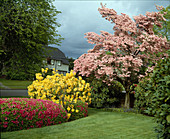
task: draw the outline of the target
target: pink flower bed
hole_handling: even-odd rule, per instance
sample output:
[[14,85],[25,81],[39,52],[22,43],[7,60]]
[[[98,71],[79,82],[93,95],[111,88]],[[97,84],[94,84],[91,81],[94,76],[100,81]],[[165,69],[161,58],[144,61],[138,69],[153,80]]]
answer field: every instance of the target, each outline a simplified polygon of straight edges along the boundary
[[1,119],[0,121],[1,131],[12,131],[25,129],[34,128],[39,128],[45,126],[53,125],[62,123],[67,121],[67,113],[65,109],[60,105],[48,100],[33,99],[25,98],[2,98],[1,100],[0,98],[1,112]]

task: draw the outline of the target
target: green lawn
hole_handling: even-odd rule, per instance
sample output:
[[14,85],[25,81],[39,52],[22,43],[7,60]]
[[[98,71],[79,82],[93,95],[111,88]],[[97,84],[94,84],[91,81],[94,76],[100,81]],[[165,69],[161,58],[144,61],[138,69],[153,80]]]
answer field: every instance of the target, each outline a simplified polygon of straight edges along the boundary
[[[31,81],[27,81],[13,80],[0,79],[0,82],[5,86],[6,86],[11,89],[27,89],[27,87],[33,82]],[[2,87],[0,87],[1,89],[5,89]]]
[[26,130],[17,131],[11,132],[1,133],[1,138],[4,139],[21,139],[19,138],[28,139],[81,139],[156,139],[156,135],[153,128],[155,124],[152,117],[150,117],[138,114],[133,113],[113,112],[109,112],[102,110],[95,109],[89,108],[89,116],[85,118],[79,119],[71,122],[65,123],[58,125],[50,126],[41,128],[37,128]]

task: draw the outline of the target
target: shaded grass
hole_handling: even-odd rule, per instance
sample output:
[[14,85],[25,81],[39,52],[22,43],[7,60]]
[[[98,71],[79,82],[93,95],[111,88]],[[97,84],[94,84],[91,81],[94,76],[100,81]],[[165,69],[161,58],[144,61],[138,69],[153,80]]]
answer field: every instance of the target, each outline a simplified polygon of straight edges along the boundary
[[27,88],[32,82],[33,81],[28,81],[16,80],[12,80],[0,79],[0,82],[4,85],[10,88],[11,89],[27,89]]
[[0,89],[7,89],[4,87],[0,86]]
[[58,125],[50,126],[41,128],[37,128],[26,130],[17,131],[11,132],[1,133],[1,138],[4,139],[17,139],[21,138],[28,139],[61,139],[156,139],[155,134],[153,128],[155,124],[152,119],[154,118],[138,114],[132,113],[111,112],[107,112],[107,111],[89,108],[89,116],[85,118],[79,119],[71,122],[65,123]]

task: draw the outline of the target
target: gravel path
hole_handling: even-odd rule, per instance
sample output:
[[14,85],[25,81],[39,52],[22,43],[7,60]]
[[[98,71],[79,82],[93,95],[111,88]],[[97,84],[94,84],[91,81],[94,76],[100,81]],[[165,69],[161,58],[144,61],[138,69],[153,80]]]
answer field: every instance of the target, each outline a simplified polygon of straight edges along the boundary
[[0,89],[0,96],[28,96],[28,90],[24,89],[11,89],[8,87],[4,85],[0,82],[0,86],[4,88],[2,89]]
[[3,89],[1,90],[0,91],[0,96],[28,96],[28,90],[17,90],[7,89]]

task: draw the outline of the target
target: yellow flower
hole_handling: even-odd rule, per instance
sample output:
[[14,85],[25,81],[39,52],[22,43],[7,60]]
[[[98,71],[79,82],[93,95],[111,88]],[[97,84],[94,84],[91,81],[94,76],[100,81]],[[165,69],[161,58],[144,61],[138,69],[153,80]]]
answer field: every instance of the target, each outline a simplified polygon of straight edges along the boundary
[[76,109],[76,113],[78,113],[80,111]]
[[91,96],[91,93],[88,93],[88,96]]
[[89,103],[91,103],[91,98],[89,98]]
[[69,119],[71,115],[70,113],[67,113],[67,119]]
[[84,94],[83,96],[84,100],[86,97]]
[[74,91],[77,91],[77,88],[74,88]]
[[74,106],[75,105],[71,104],[71,107],[74,108]]
[[90,84],[88,83],[86,83],[86,88],[90,87]]
[[74,103],[77,103],[77,99],[76,100],[75,98]]
[[59,104],[59,100],[60,99],[56,100],[56,103]]
[[83,77],[79,76],[79,80],[82,80],[82,78]]
[[72,109],[71,111],[74,112],[76,110]]
[[69,98],[67,99],[70,99],[70,95],[66,96]]
[[70,111],[70,107],[67,107],[67,111],[69,112]]
[[89,88],[86,90],[89,92],[92,90]]
[[66,105],[66,102],[64,100],[64,105]]
[[74,75],[72,71],[70,73],[70,77],[73,77]]
[[56,96],[54,96],[51,98],[52,100],[56,98]]
[[87,93],[85,92],[81,93],[84,95]]
[[71,89],[68,89],[66,90],[68,94],[69,93],[71,92]]
[[72,100],[74,97],[74,95],[71,95]]
[[85,85],[85,81],[83,80],[81,81],[83,85]]
[[83,88],[79,88],[79,91],[83,91]]
[[42,73],[45,71],[43,70],[45,69],[41,68]]
[[79,99],[82,99],[81,95],[80,97],[79,95]]

